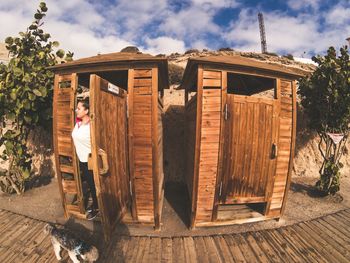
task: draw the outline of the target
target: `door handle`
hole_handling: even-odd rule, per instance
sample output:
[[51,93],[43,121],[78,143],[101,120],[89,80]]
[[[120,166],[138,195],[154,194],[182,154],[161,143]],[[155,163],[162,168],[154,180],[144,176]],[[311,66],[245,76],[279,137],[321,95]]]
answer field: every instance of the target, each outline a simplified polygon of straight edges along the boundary
[[278,152],[278,148],[276,143],[273,143],[272,145],[271,158],[273,159],[277,158]]
[[107,154],[104,150],[100,149],[98,150],[98,154],[101,158],[102,162],[102,166],[103,167],[99,168],[99,175],[106,175],[108,172],[109,168]]

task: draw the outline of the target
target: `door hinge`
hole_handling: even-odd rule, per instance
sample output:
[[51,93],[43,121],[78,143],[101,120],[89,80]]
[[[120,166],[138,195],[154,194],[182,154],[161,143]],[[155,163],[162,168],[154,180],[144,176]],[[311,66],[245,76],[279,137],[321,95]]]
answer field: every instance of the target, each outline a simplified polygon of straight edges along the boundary
[[130,179],[129,183],[129,187],[130,195],[133,196],[132,187],[132,183]]
[[222,191],[222,187],[223,183],[221,181],[219,191],[219,197],[221,197]]
[[228,104],[226,103],[224,107],[224,120],[228,120]]

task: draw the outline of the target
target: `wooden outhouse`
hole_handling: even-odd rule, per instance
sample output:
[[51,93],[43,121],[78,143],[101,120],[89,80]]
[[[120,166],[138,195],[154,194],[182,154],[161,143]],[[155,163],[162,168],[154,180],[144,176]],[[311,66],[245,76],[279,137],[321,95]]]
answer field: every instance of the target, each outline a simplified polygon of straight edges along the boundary
[[279,218],[283,212],[290,181],[295,144],[296,124],[296,80],[305,74],[302,70],[292,69],[281,65],[271,64],[237,56],[209,56],[211,57],[190,58],[186,67],[181,87],[185,89],[186,145],[186,181],[191,201],[191,227],[200,226],[223,225],[258,221],[273,218]]
[[77,98],[77,91],[81,89],[88,89],[90,94],[90,109],[92,154],[88,165],[93,171],[95,181],[101,219],[106,237],[111,233],[119,219],[126,223],[140,223],[153,224],[156,229],[160,227],[162,203],[163,199],[163,137],[162,124],[163,102],[163,89],[168,87],[167,59],[144,54],[123,52],[95,56],[57,65],[50,68],[55,72],[53,114],[53,122],[56,169],[65,215],[85,218],[85,209],[82,182],[80,175],[78,162],[71,136],[75,123],[75,110]]

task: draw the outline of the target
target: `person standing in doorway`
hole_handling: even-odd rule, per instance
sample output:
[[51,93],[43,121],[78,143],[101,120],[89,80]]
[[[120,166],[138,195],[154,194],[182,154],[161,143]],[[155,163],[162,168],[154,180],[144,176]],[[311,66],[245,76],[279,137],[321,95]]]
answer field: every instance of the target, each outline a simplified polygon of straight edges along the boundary
[[87,208],[87,220],[93,220],[97,216],[98,210],[98,204],[97,200],[95,184],[92,171],[88,169],[88,158],[91,153],[91,144],[90,127],[89,106],[89,102],[88,98],[78,101],[76,111],[77,122],[72,132],[72,136],[76,151],[79,161],[79,166],[80,168],[82,181],[86,181],[89,187],[89,191],[91,195],[92,199],[92,206]]

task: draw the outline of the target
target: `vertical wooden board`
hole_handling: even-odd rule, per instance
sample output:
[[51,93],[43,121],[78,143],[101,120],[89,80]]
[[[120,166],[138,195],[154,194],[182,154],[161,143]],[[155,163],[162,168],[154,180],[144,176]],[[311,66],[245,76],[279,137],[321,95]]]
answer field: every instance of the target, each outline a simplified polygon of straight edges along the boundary
[[252,174],[250,173],[250,169],[252,160],[251,156],[252,152],[252,143],[254,115],[254,104],[252,103],[247,103],[247,118],[246,137],[245,150],[244,167],[243,172],[246,179],[245,181],[244,179],[244,187],[243,196],[253,196],[253,194],[251,190],[251,185],[254,178],[252,178]]
[[57,107],[58,101],[59,94],[58,96],[59,88],[59,77],[56,73],[55,75],[54,82],[54,87],[53,108],[53,132],[55,160],[55,167],[58,181],[58,185],[61,198],[62,206],[64,210],[64,214],[66,218],[68,215],[66,210],[65,201],[66,203],[65,196],[63,190],[62,183],[61,185],[62,179],[61,172],[59,168],[60,166],[59,156],[58,147],[58,138],[57,115],[58,111]]
[[293,108],[292,117],[292,126],[291,141],[291,145],[289,163],[286,186],[284,194],[281,212],[282,215],[284,213],[285,205],[291,180],[291,176],[295,151],[296,138],[297,112],[297,102],[296,85],[296,81],[291,82],[292,93],[293,105],[292,110]]
[[190,226],[192,229],[195,225],[197,214],[197,210],[198,188],[199,166],[200,154],[201,132],[201,127],[202,121],[201,123],[202,111],[202,104],[203,82],[203,68],[199,65],[197,75],[197,98],[196,121],[196,133],[195,137],[196,139],[195,146],[194,169],[193,181],[192,190],[192,194],[191,215]]
[[[153,121],[158,119],[151,112],[157,112],[157,105],[153,102],[157,99],[156,95],[154,99],[152,94],[135,93],[137,86],[141,86],[148,85],[152,86],[152,90],[155,88],[153,84],[152,78],[138,78],[139,73],[139,69],[134,69],[133,74],[133,79],[130,83],[129,101],[132,106],[131,113],[129,109],[130,127],[131,131],[133,152],[131,158],[133,162],[132,168],[133,170],[133,194],[135,211],[133,213],[137,216],[137,220],[145,222],[146,221],[153,222],[155,210],[154,205],[155,200],[154,193],[154,179],[155,161],[153,161],[156,156],[154,152],[156,146],[154,141],[156,138],[151,134],[157,133],[157,129],[152,126]],[[137,154],[137,149],[143,149],[150,152],[151,155]],[[147,171],[147,177],[145,173],[139,173],[139,171]]]
[[154,218],[155,228],[158,229],[160,228],[160,211],[159,188],[160,178],[159,163],[159,159],[157,158],[159,149],[158,144],[158,114],[158,68],[152,68],[152,126],[152,161],[153,181],[154,211]]

